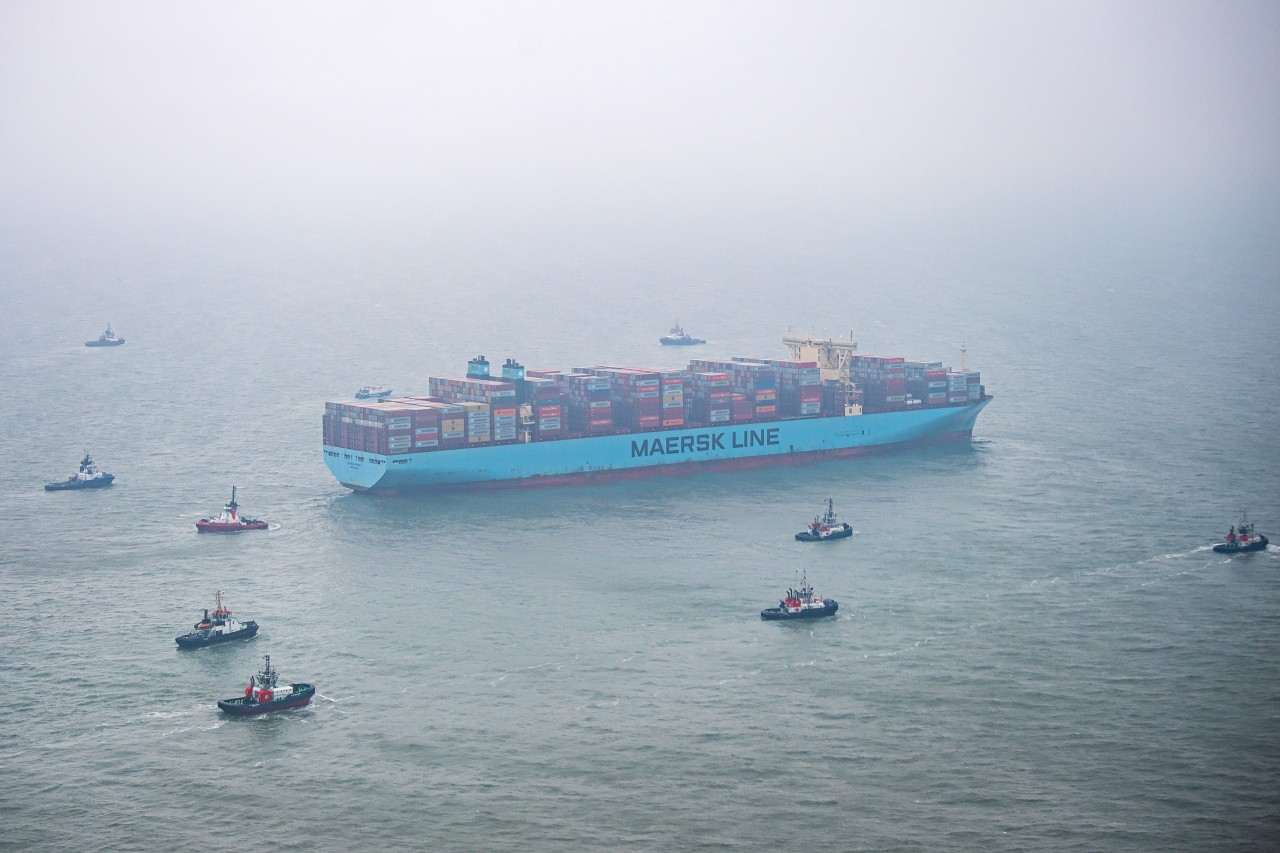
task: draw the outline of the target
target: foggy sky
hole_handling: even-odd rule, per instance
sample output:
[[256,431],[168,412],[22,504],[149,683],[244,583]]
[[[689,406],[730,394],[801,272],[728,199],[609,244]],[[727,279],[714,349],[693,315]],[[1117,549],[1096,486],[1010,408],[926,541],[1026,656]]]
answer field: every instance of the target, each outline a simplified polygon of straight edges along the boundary
[[799,2],[221,3],[8,1],[0,7],[0,206],[7,223],[133,218],[145,223],[192,215],[366,216],[527,216],[559,209],[664,211],[815,204],[901,211],[1035,198],[1074,203],[1148,194],[1208,206],[1280,191],[1280,4],[1272,2]]

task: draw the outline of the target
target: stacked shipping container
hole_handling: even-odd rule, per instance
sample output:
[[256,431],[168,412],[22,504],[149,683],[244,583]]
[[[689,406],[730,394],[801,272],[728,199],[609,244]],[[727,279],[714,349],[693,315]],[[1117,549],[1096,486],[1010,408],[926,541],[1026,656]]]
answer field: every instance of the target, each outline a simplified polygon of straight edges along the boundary
[[597,434],[612,431],[614,424],[609,379],[586,372],[575,372],[559,376],[561,386],[567,397],[570,431],[585,434]]
[[910,408],[968,405],[986,398],[978,371],[951,371],[940,362],[921,362],[857,354],[850,357],[849,369],[854,385],[823,381],[816,362],[770,359],[692,360],[687,371],[610,366],[577,369],[573,372],[525,369],[509,358],[503,368],[503,381],[488,377],[488,363],[482,355],[470,361],[466,379],[430,378],[429,396],[380,401],[326,402],[323,429],[325,445],[384,455],[394,455],[517,441],[537,441],[562,437],[768,421],[787,418],[847,415],[860,412],[899,411]]
[[730,377],[734,396],[733,421],[769,421],[778,419],[778,371],[774,365],[762,360],[736,358],[729,361],[721,361],[697,359],[690,362],[691,370],[716,371],[727,373]]
[[687,422],[698,426],[729,423],[732,418],[732,383],[729,373],[708,371],[706,372],[691,372],[687,374],[688,393],[686,399]]
[[661,428],[662,415],[661,382],[658,372],[632,368],[597,367],[588,369],[591,373],[608,379],[612,398],[614,423],[618,427],[629,430],[640,430]]
[[777,371],[778,413],[781,417],[815,416],[821,413],[822,390],[821,374],[816,362],[787,360],[757,359],[759,363],[771,366]]
[[556,371],[530,371],[525,380],[525,395],[520,401],[529,406],[530,426],[536,439],[547,439],[560,437],[564,434],[567,417],[566,397],[557,378],[561,375]]

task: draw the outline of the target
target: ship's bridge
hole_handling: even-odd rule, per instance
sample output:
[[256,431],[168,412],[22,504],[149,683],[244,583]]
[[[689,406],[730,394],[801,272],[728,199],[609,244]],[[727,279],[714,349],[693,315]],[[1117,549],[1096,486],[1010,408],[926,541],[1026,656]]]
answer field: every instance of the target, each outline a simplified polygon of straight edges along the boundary
[[804,337],[788,334],[783,337],[783,342],[788,348],[792,359],[802,361],[815,361],[821,371],[821,378],[825,381],[832,380],[847,383],[851,382],[850,364],[852,355],[856,353],[858,345],[851,332],[848,340],[841,340],[808,336]]

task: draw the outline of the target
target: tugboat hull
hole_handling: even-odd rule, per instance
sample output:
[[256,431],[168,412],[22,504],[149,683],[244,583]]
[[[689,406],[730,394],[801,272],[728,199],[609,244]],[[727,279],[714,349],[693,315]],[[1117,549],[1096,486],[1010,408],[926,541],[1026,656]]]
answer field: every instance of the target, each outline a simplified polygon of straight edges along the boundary
[[769,608],[761,611],[760,615],[763,620],[772,621],[803,620],[821,618],[834,615],[838,609],[838,603],[832,599],[824,599],[822,608],[811,607],[796,612],[792,612],[779,607]]
[[199,533],[236,533],[248,530],[260,530],[268,528],[268,522],[262,521],[223,523],[203,520],[195,523]]
[[258,631],[258,626],[256,622],[248,621],[243,629],[237,631],[210,635],[206,636],[196,632],[176,637],[175,640],[180,648],[198,648],[211,645],[254,637]]
[[43,486],[45,490],[76,490],[85,489],[104,488],[111,485],[114,479],[114,475],[108,474],[101,477],[90,480],[70,480],[59,482],[47,483]]
[[674,338],[665,336],[659,339],[662,345],[673,346],[682,346],[701,345],[707,342],[703,339],[698,339],[689,337],[685,338]]
[[853,529],[849,524],[845,523],[838,527],[830,530],[824,533],[815,533],[809,530],[802,531],[795,534],[795,539],[799,541],[826,541],[847,538],[853,536]]
[[301,707],[307,705],[315,695],[315,686],[311,684],[301,684],[293,684],[294,692],[289,696],[281,700],[276,700],[266,703],[260,703],[252,701],[247,697],[238,697],[231,699],[218,701],[218,706],[223,712],[234,715],[255,715],[273,711]]
[[1231,554],[1242,553],[1266,550],[1269,543],[1267,537],[1261,535],[1250,541],[1247,545],[1241,545],[1237,542],[1215,544],[1212,549],[1214,552]]

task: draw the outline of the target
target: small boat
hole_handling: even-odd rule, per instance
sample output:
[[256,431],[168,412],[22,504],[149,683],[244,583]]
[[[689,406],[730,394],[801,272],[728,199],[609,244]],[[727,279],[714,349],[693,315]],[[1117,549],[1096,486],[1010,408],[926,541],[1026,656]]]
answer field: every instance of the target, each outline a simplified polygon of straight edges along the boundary
[[1231,527],[1229,533],[1225,535],[1224,542],[1215,544],[1212,549],[1215,552],[1232,554],[1266,550],[1269,543],[1268,538],[1262,534],[1255,533],[1254,524],[1247,519],[1247,513],[1243,513],[1239,524]]
[[251,676],[242,696],[218,701],[218,707],[224,712],[235,715],[250,715],[291,708],[302,707],[309,703],[315,693],[315,684],[304,683],[278,684],[278,673],[271,667],[269,655],[264,655],[264,664],[261,671]]
[[196,623],[192,632],[175,638],[178,645],[183,648],[196,648],[255,636],[258,630],[258,624],[253,619],[242,623],[234,618],[231,611],[223,606],[221,599],[221,591],[216,591],[215,596],[215,608],[211,617],[207,608],[200,622]]
[[379,385],[372,385],[370,386],[365,386],[355,393],[355,399],[385,399],[391,396],[393,390]]
[[84,342],[86,347],[106,347],[124,345],[125,339],[117,336],[108,323],[105,331],[100,335],[98,339]]
[[249,530],[267,529],[268,522],[238,515],[238,504],[236,500],[236,487],[233,486],[231,498],[219,515],[213,518],[203,518],[196,523],[197,531],[203,533],[234,533]]
[[660,338],[661,345],[673,345],[677,346],[688,345],[698,345],[707,343],[704,339],[699,339],[688,335],[677,320],[668,333]]
[[804,575],[799,589],[788,589],[785,598],[781,600],[779,606],[765,609],[759,613],[763,620],[794,620],[819,618],[833,615],[837,612],[838,604],[834,599],[822,597],[816,594],[807,582],[807,575]]
[[90,455],[86,452],[76,473],[62,481],[45,483],[44,490],[66,490],[100,488],[110,486],[114,480],[114,475],[99,471],[93,461]]
[[806,529],[795,534],[795,539],[801,541],[825,541],[852,537],[853,529],[848,523],[840,522],[833,510],[833,499],[828,498],[826,502],[826,512],[821,516],[816,516]]

